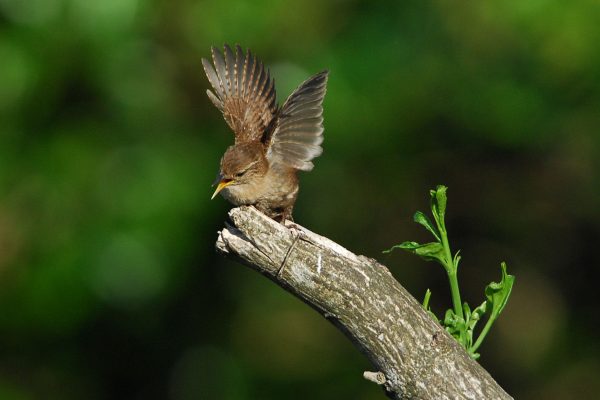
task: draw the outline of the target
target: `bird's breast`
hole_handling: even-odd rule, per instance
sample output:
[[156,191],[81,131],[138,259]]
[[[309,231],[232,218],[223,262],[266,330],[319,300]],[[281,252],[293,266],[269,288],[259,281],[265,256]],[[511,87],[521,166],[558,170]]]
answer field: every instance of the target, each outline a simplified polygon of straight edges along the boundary
[[264,175],[256,178],[247,183],[236,185],[231,185],[222,190],[223,197],[235,205],[246,205],[259,203],[274,203],[272,204],[294,202],[298,191],[298,184],[295,174],[286,174],[281,171],[272,169]]
[[253,184],[242,184],[240,185],[231,185],[222,190],[221,193],[224,198],[233,204],[237,206],[242,205],[253,204],[260,196],[263,188],[258,188]]

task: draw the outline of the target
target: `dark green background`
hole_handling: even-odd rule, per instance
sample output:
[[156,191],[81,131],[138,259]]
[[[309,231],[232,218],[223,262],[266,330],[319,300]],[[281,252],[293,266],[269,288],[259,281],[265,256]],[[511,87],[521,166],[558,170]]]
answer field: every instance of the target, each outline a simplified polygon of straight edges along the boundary
[[303,174],[295,220],[357,252],[379,259],[418,299],[432,287],[432,305],[438,313],[451,304],[442,268],[405,253],[381,254],[384,249],[404,240],[427,241],[427,234],[410,220],[415,209],[427,210],[429,189],[442,182],[449,186],[448,228],[453,249],[463,249],[460,276],[464,299],[479,305],[487,282],[499,279],[501,259],[517,277],[512,299],[481,349],[481,362],[508,392],[520,399],[592,398],[599,390],[598,302],[600,223],[600,7],[596,1],[523,0],[460,2],[272,1],[0,0],[0,399],[384,399],[382,390],[360,377],[369,364],[342,335],[316,313],[256,273],[215,255],[214,243],[229,206],[222,198],[208,201],[221,154],[233,139],[227,127],[204,93],[208,86],[200,61],[214,44],[237,43],[250,48],[272,68],[281,100],[307,76],[328,67],[331,75],[325,103],[325,150],[311,173]]

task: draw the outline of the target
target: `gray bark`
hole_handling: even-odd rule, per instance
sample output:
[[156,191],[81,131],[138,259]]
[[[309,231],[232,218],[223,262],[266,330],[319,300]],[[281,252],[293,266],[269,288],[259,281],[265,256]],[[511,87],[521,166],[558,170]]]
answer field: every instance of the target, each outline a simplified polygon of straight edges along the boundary
[[395,399],[506,399],[511,398],[478,363],[470,358],[466,352],[421,306],[393,277],[387,268],[373,259],[354,254],[336,243],[297,225],[291,228],[279,224],[251,207],[233,208],[229,214],[231,221],[219,234],[216,245],[217,250],[228,257],[236,259],[261,273],[311,306],[347,335],[375,366],[377,372],[365,372],[365,378],[382,386],[389,397]]

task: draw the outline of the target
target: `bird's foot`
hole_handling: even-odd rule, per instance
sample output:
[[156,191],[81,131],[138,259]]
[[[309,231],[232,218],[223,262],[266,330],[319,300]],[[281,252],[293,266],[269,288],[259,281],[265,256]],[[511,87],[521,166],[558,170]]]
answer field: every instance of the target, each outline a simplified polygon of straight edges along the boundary
[[293,220],[289,219],[286,219],[281,222],[284,226],[290,230],[294,235],[294,232],[297,236],[301,237],[302,235],[305,236],[307,235],[303,232],[303,227],[298,224],[296,224]]
[[311,243],[317,245],[309,236],[306,232],[304,227],[290,220],[282,221],[282,223],[285,227],[289,229],[294,239],[297,240],[299,239],[305,242]]
[[281,220],[281,224],[290,229],[302,230],[302,227],[298,224],[297,224],[291,219]]

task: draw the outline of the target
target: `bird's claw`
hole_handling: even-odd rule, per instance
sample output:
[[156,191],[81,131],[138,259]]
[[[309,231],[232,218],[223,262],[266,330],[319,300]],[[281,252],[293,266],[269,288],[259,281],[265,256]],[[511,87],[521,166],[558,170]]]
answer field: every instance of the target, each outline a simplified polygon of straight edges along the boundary
[[306,233],[301,225],[297,224],[291,220],[285,220],[284,222],[283,220],[283,225],[290,230],[291,233],[295,240],[299,239],[306,242],[313,243],[314,245],[314,243]]

